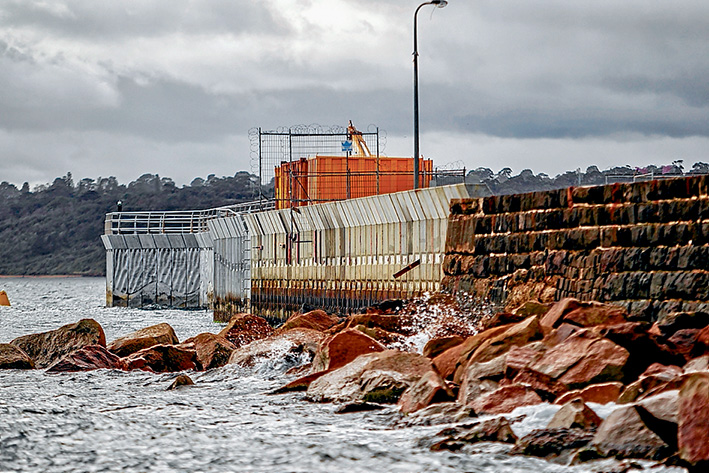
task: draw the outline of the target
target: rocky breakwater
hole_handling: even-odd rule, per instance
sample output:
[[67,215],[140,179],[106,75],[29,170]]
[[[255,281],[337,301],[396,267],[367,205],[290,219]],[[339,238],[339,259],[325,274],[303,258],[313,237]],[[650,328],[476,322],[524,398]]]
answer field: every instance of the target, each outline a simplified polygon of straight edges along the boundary
[[[553,304],[527,303],[517,309],[481,320],[478,334],[448,332],[427,342],[423,355],[393,341],[411,335],[411,316],[405,310],[392,314],[374,312],[347,317],[309,339],[314,362],[299,369],[297,378],[274,392],[303,391],[310,402],[336,402],[341,413],[396,405],[401,417],[397,425],[452,423],[435,437],[421,442],[434,450],[466,451],[469,445],[486,440],[514,444],[509,454],[539,456],[558,463],[575,464],[611,457],[650,460],[704,471],[709,462],[709,314],[671,313],[652,324],[636,320],[621,307],[566,298]],[[520,419],[516,409],[521,407],[559,410],[546,427],[518,438],[511,426]],[[231,361],[243,362],[245,358],[235,352]],[[604,419],[593,411],[603,405]],[[291,328],[280,335],[305,329]]]
[[[234,317],[220,334],[204,333],[180,342],[171,326],[165,323],[144,328],[107,343],[101,325],[93,319],[85,319],[73,324],[69,324],[51,331],[18,337],[7,344],[0,344],[0,369],[44,369],[54,373],[65,372],[88,371],[97,369],[140,370],[158,373],[179,372],[187,370],[206,370],[224,366],[240,344],[253,342],[274,331],[265,320],[248,314],[239,314]],[[183,386],[190,382],[181,382]]]

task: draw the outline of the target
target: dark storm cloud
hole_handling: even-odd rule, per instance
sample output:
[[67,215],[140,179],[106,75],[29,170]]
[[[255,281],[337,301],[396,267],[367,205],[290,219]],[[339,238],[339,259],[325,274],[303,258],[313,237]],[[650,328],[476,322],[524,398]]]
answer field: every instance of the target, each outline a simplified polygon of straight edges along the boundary
[[[153,161],[169,166],[179,144],[184,175],[202,175],[216,170],[201,170],[195,163],[208,157],[247,154],[249,149],[228,149],[245,143],[248,129],[260,126],[267,129],[298,124],[343,124],[351,118],[361,129],[374,122],[402,149],[387,149],[390,155],[409,155],[412,123],[412,14],[420,2],[396,0],[146,0],[138,1],[72,0],[60,1],[0,0],[0,151],[2,159],[18,155],[12,182],[21,182],[28,162],[39,168],[61,149],[63,166],[83,165],[126,142],[123,152],[143,156],[141,147],[150,148]],[[449,155],[475,147],[477,140],[499,138],[509,143],[539,140],[579,143],[591,139],[616,147],[618,135],[632,135],[639,145],[651,139],[685,140],[699,150],[709,130],[709,2],[696,0],[659,1],[477,0],[451,0],[445,9],[422,8],[419,18],[421,129],[430,136],[421,148]],[[636,147],[638,157],[647,152],[648,145]],[[633,152],[626,141],[622,153]]]
[[24,0],[2,1],[0,24],[10,25],[16,28],[28,27],[40,29],[50,35],[58,35],[77,38],[98,38],[102,41],[139,36],[158,36],[175,32],[192,33],[240,33],[269,31],[273,34],[285,34],[289,29],[287,23],[276,17],[259,2],[239,2],[231,0],[211,0],[207,3],[186,2],[181,0],[146,0],[136,1],[90,0],[38,2]]

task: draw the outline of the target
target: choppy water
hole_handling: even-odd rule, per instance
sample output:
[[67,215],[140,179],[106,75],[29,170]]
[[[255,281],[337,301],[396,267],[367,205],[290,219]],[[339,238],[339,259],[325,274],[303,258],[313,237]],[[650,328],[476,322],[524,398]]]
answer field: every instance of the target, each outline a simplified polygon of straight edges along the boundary
[[[264,393],[283,384],[288,379],[282,374],[288,367],[269,359],[252,371],[229,366],[203,373],[189,373],[198,386],[172,391],[165,390],[175,375],[103,370],[73,374],[47,374],[42,371],[0,371],[0,471],[55,472],[342,472],[523,472],[612,471],[617,464],[608,461],[571,469],[532,458],[506,456],[507,446],[484,444],[475,447],[473,453],[459,454],[444,452],[433,453],[418,445],[419,440],[440,431],[441,427],[392,428],[393,411],[334,415],[334,405],[307,403],[300,394],[269,396]],[[104,281],[100,279],[0,279],[0,288],[7,291],[13,307],[0,307],[0,342],[7,342],[20,335],[49,330],[87,317],[96,319],[103,326],[108,340],[157,322],[170,322],[181,340],[205,331],[217,332],[222,326],[211,321],[211,314],[204,311],[144,310],[104,307]],[[554,406],[516,411],[529,416],[516,427],[518,435],[545,425],[556,410]]]

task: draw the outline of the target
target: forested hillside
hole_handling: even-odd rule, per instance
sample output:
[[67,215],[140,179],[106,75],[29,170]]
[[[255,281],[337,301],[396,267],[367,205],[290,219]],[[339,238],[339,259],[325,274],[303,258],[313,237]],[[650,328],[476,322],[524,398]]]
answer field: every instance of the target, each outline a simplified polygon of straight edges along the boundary
[[257,197],[256,177],[241,171],[234,176],[219,178],[211,175],[205,180],[197,177],[189,186],[178,188],[171,179],[147,174],[126,185],[119,183],[115,178],[83,179],[75,183],[70,175],[55,179],[53,183],[30,190],[26,183],[21,189],[6,182],[0,183],[0,275],[55,275],[59,274],[100,275],[105,274],[105,253],[99,236],[103,233],[105,213],[117,211],[117,201],[123,201],[123,211],[140,210],[175,210],[204,209],[253,200]]
[[[177,187],[171,179],[147,174],[124,186],[112,177],[74,181],[71,174],[55,179],[53,183],[31,189],[27,183],[20,189],[6,182],[0,183],[0,275],[103,275],[105,271],[105,253],[100,239],[106,213],[117,211],[117,201],[123,201],[123,211],[154,210],[194,210],[213,208],[257,199],[256,177],[246,172],[239,172],[235,176],[218,178],[211,174],[207,179],[195,178],[189,186]],[[468,173],[466,180],[476,195],[509,194],[568,187],[578,185],[598,185],[625,179],[630,180],[637,174],[652,174],[660,176],[680,175],[685,172],[681,161],[675,161],[671,165],[657,166],[651,165],[641,169],[624,166],[601,171],[593,165],[584,172],[572,171],[553,177],[541,173],[536,175],[529,169],[514,176],[508,167],[496,173],[487,168],[478,168]],[[709,164],[696,162],[687,172],[709,174]],[[264,192],[268,197],[273,195],[272,184]]]

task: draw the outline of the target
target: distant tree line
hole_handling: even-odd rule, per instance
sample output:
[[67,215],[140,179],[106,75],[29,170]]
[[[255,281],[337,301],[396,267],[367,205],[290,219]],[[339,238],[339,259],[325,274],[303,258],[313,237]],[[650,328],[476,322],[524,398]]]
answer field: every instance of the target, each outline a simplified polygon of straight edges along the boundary
[[[161,210],[188,210],[207,209],[258,199],[257,177],[245,172],[238,172],[233,176],[219,178],[212,174],[205,179],[195,178],[189,186],[177,187],[171,179],[152,174],[145,174],[126,185],[119,183],[115,177],[92,179],[86,178],[74,183],[71,173],[57,178],[50,184],[37,186],[31,190],[28,182],[19,188],[7,182],[0,183],[0,275],[55,275],[64,274],[101,276],[105,274],[105,256],[100,237],[104,230],[104,220],[107,213],[117,211],[117,202],[122,201],[122,211]],[[650,175],[709,174],[709,164],[698,162],[685,172],[682,161],[675,161],[670,165],[658,166],[650,165],[643,168],[615,167],[601,172],[596,166],[551,177],[543,173],[535,174],[527,168],[515,176],[508,167],[496,172],[486,168],[478,168],[467,173],[466,180],[476,195],[509,194],[562,188],[580,185],[599,185],[620,180],[632,180],[635,175]],[[268,197],[273,197],[273,181],[261,191]]]
[[686,171],[682,160],[676,160],[672,164],[659,166],[651,165],[643,167],[633,167],[629,166],[615,167],[602,171],[596,166],[589,166],[584,173],[579,169],[551,177],[544,173],[534,174],[532,170],[526,169],[513,176],[511,168],[504,168],[496,173],[490,169],[481,167],[469,172],[466,177],[466,183],[470,184],[474,193],[479,196],[492,195],[503,195],[564,188],[576,186],[602,185],[615,182],[631,182],[635,179],[665,178],[690,174],[709,174],[709,164],[701,162],[696,163]]
[[[152,174],[145,174],[127,185],[120,184],[115,177],[92,179],[86,178],[74,183],[71,173],[57,178],[50,184],[36,186],[31,190],[27,182],[20,189],[7,182],[0,183],[0,275],[54,275],[63,274],[99,276],[105,274],[105,252],[99,236],[104,232],[105,213],[117,211],[117,202],[122,201],[122,211],[153,210],[178,210],[205,209],[258,199],[257,177],[245,172],[240,172],[231,177],[218,177],[210,174],[207,179],[195,178],[189,186],[177,187],[171,179]],[[274,192],[272,186],[262,190],[269,196]]]

